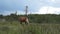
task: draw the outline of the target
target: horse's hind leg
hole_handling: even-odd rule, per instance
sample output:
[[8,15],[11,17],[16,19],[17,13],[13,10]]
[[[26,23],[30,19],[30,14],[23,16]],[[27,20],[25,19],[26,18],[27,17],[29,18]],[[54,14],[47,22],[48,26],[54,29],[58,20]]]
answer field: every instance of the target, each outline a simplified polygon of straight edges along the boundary
[[22,22],[19,23],[22,24]]

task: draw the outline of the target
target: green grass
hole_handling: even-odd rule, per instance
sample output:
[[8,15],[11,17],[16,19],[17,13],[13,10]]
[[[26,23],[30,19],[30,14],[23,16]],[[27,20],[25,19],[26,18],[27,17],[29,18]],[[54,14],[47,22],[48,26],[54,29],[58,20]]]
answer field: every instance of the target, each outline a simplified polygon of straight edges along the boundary
[[[60,34],[60,24],[43,24],[33,23],[28,24],[30,25],[23,24],[19,24],[19,22],[14,22],[16,21],[12,22],[0,22],[0,34]],[[12,24],[11,25],[11,23],[12,23]]]

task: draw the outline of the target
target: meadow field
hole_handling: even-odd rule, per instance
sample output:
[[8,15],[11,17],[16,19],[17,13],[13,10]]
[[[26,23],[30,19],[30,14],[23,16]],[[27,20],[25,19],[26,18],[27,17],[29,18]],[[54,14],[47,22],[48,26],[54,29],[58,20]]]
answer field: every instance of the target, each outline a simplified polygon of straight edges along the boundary
[[30,23],[27,25],[23,23],[23,24],[18,23],[20,22],[14,21],[12,22],[0,22],[0,34],[60,34],[60,24],[46,24],[34,23]]

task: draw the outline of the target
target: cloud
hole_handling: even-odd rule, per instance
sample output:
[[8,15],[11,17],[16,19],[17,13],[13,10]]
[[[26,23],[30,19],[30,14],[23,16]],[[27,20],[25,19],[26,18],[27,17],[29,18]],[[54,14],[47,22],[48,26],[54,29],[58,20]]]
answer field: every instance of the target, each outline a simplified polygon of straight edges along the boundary
[[[0,12],[1,14],[6,14],[7,15],[7,14],[14,13],[16,9],[17,10],[18,14],[24,14],[24,10],[25,10],[25,5],[28,5],[29,8],[28,8],[29,12],[32,12],[32,14],[40,14],[40,13],[47,13],[47,9],[48,9],[48,7],[47,6],[53,6],[53,7],[49,7],[49,10],[48,10],[49,12],[48,13],[51,13],[52,12],[52,13],[59,13],[59,10],[60,8],[55,8],[55,7],[60,7],[60,0],[0,0]],[[44,11],[44,12],[41,12],[41,11]],[[38,12],[36,12],[37,10]],[[3,10],[1,11],[1,10]],[[54,10],[56,10],[54,11]],[[43,6],[44,6],[44,7]],[[42,8],[41,7],[42,7]],[[39,10],[39,11],[38,11]],[[56,11],[56,12],[55,11]]]
[[60,8],[53,7],[49,6],[47,6],[49,7],[45,6],[41,8],[40,8],[38,12],[38,14],[60,14]]
[[60,3],[60,0],[48,0],[48,2],[56,3]]
[[[43,7],[39,9],[39,10],[35,12],[31,11],[28,12],[28,14],[60,14],[60,8],[53,7],[49,6],[43,6]],[[16,11],[4,11],[3,14],[6,15],[10,15],[11,13],[15,13]],[[23,11],[17,10],[17,16],[18,15],[25,15],[25,11]]]
[[26,12],[17,10],[17,15],[22,15],[20,14],[24,15],[25,13]]
[[[16,12],[17,11],[17,15],[25,15],[25,11],[16,10],[16,11],[3,11],[3,13],[0,13],[1,14],[6,15],[15,14]],[[30,10],[27,14],[31,14]]]
[[55,0],[48,0],[48,2],[55,2]]
[[[6,15],[15,14],[16,12],[16,11],[4,11],[0,13],[1,14]],[[21,15],[21,14],[25,14],[24,11],[17,11],[17,12],[17,16],[18,14]]]
[[60,0],[56,0],[56,3],[60,3]]

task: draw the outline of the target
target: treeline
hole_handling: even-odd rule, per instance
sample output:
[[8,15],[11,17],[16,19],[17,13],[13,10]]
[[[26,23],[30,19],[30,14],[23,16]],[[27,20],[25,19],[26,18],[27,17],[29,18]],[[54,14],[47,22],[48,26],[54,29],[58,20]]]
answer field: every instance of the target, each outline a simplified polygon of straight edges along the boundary
[[[28,16],[30,23],[60,23],[60,15],[52,14],[32,14],[28,15]],[[0,19],[5,19],[7,21],[18,21],[18,17],[22,16],[26,16],[25,15],[21,15],[11,14],[6,16],[0,15]]]
[[60,15],[52,14],[42,14],[40,15],[36,14],[34,15],[30,15],[29,17],[31,22],[38,23],[60,23]]

